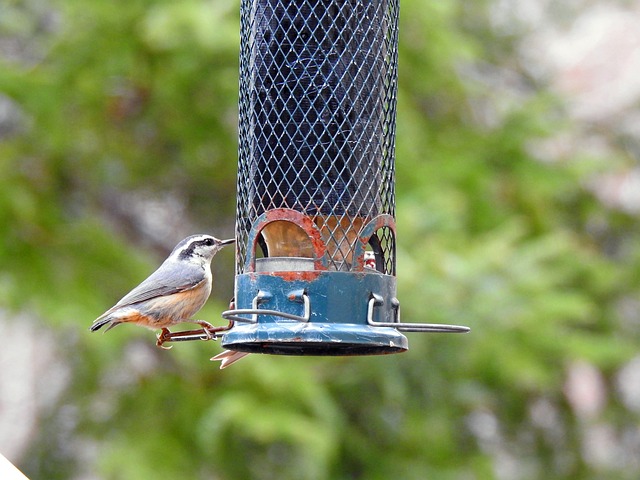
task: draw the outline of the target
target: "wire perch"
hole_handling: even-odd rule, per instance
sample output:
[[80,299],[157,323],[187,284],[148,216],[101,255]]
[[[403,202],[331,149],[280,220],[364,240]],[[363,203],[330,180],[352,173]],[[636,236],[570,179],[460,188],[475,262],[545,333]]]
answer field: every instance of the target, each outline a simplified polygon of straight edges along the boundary
[[210,329],[198,329],[175,332],[171,332],[165,329],[158,336],[157,346],[161,346],[165,343],[176,342],[180,342],[200,340],[204,341],[211,340],[216,340],[222,337],[224,333],[234,327],[234,321],[230,321],[227,325]]

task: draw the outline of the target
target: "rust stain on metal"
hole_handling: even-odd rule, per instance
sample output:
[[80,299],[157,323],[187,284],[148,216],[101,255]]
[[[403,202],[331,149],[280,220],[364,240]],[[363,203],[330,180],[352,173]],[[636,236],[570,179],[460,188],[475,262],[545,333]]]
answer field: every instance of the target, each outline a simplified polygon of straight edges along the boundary
[[355,266],[355,270],[359,272],[364,271],[365,261],[364,257],[364,253],[366,249],[365,247],[368,243],[371,237],[365,236],[359,237],[359,241],[363,246],[360,256],[359,254],[354,260]]
[[291,222],[301,228],[305,232],[309,239],[312,248],[315,254],[314,268],[317,270],[327,270],[322,262],[327,250],[326,245],[318,228],[312,218],[300,212],[294,210],[283,208],[270,210],[265,213],[265,220],[258,225],[258,231],[261,231],[270,223],[281,221]]
[[281,278],[285,281],[290,282],[297,281],[301,281],[310,282],[316,280],[320,275],[322,271],[312,270],[307,271],[293,271],[271,272],[270,274]]
[[254,272],[247,272],[246,275],[248,275],[252,283],[259,281],[259,278],[263,276],[275,276],[281,278],[285,281],[289,282],[298,281],[304,281],[308,282],[316,280],[324,271],[310,270],[308,271],[289,271],[267,272],[262,272],[258,273]]

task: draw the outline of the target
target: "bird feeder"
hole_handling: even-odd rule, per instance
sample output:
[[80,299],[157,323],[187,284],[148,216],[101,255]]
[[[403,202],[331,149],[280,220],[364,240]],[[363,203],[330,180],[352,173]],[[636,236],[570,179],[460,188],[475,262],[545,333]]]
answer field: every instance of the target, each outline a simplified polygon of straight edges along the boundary
[[396,295],[396,243],[394,173],[394,150],[397,82],[398,0],[241,0],[241,20],[238,194],[237,198],[235,304],[222,316],[235,324],[221,338],[226,349],[252,353],[304,355],[350,355],[395,353],[408,350],[408,341],[402,331],[431,332],[466,332],[466,326],[400,323],[400,304]]

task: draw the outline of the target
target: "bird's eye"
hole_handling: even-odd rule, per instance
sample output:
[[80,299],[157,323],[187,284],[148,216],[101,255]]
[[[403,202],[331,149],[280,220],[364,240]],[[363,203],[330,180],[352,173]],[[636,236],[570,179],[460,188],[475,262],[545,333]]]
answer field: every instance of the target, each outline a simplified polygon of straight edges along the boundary
[[212,246],[214,243],[213,239],[211,238],[207,238],[204,243],[208,246]]

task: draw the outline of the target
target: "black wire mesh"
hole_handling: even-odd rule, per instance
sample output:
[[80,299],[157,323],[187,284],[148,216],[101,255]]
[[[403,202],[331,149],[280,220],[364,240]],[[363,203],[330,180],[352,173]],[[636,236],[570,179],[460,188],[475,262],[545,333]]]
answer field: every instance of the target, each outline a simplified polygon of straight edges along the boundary
[[[311,216],[321,230],[327,245],[334,245],[330,267],[339,270],[350,270],[354,267],[349,261],[360,227],[380,213],[395,214],[394,185],[394,154],[397,77],[397,40],[398,0],[241,0],[240,103],[238,197],[237,209],[238,273],[242,273],[248,253],[248,234],[257,217],[266,211],[278,208],[290,208]],[[382,252],[384,273],[394,273],[394,235],[388,227],[377,232]]]

